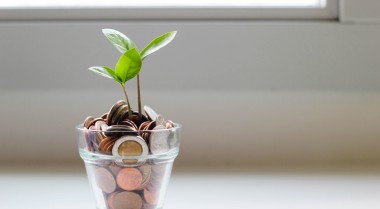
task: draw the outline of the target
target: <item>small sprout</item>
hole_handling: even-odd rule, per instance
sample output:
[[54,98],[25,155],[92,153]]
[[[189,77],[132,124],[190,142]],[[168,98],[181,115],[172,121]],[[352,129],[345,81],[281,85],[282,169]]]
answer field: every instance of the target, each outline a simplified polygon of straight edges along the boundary
[[109,67],[105,66],[97,66],[91,67],[88,69],[94,72],[105,77],[112,79],[121,85],[123,89],[126,99],[128,106],[129,117],[133,116],[132,115],[131,107],[127,93],[125,83],[129,80],[137,76],[137,83],[138,105],[138,109],[140,119],[142,114],[141,106],[140,85],[139,73],[141,69],[142,65],[142,61],[149,55],[157,51],[171,42],[175,38],[177,31],[168,32],[158,37],[153,40],[139,53],[136,45],[132,40],[122,33],[116,30],[110,29],[103,29],[102,31],[105,36],[118,51],[122,53],[117,63],[116,62],[115,70]]
[[131,107],[128,96],[126,91],[125,84],[127,81],[133,78],[138,74],[140,70],[142,65],[142,61],[140,55],[137,50],[134,48],[127,51],[121,55],[117,63],[116,62],[115,70],[109,67],[105,66],[101,67],[97,66],[91,67],[88,69],[98,74],[108,78],[111,78],[122,86],[126,99],[128,106],[129,117],[133,116],[132,115]]

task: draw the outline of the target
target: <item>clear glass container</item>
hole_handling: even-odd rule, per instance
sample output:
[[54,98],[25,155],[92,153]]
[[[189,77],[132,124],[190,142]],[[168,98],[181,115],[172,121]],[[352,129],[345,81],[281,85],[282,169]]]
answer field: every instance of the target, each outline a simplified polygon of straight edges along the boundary
[[[163,208],[165,195],[170,177],[173,163],[179,151],[181,124],[174,124],[173,128],[157,130],[131,131],[103,131],[87,129],[81,125],[77,126],[79,154],[84,161],[91,188],[94,195],[97,209],[159,209]],[[142,138],[146,143],[141,143]]]

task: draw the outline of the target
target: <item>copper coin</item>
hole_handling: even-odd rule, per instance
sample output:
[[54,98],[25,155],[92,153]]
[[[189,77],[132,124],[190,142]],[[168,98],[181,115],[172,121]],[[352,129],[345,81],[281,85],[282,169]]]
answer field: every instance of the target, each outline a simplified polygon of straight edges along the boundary
[[117,124],[122,125],[123,125],[127,126],[132,127],[137,130],[138,130],[138,128],[136,124],[131,120],[127,119],[125,119],[123,120]]
[[174,127],[174,123],[170,120],[167,120],[165,125],[167,129],[173,128]]
[[149,125],[153,122],[149,122],[149,124],[145,126],[141,135],[144,140],[149,144],[149,132],[147,131],[149,127]]
[[132,118],[131,120],[138,126],[142,123],[149,120],[148,119],[147,117],[146,119],[146,116],[142,114],[140,119],[138,112],[133,112]]
[[90,125],[90,123],[95,119],[91,116],[88,116],[85,120],[83,126],[88,129],[89,129]]
[[153,127],[157,127],[155,126],[157,125],[155,121],[151,121],[153,122],[149,123],[148,127],[147,125],[147,130],[152,130],[155,128]]
[[134,168],[122,168],[117,175],[116,180],[119,187],[125,190],[130,191],[135,190],[140,187],[141,184],[143,179],[142,178],[142,174],[138,169]]
[[156,122],[154,121],[150,122],[144,129],[144,131],[145,131],[147,132],[143,132],[142,137],[143,135],[144,140],[147,141],[148,144],[150,141],[150,134],[152,133],[148,132],[153,129],[156,125]]
[[101,144],[99,143],[105,139],[105,136],[100,132],[96,132],[93,134],[95,134],[97,139],[96,140],[97,142],[95,143],[99,144]]
[[95,123],[99,121],[106,121],[102,118],[96,118],[92,120],[89,124],[89,126],[95,126]]
[[137,194],[133,192],[128,192],[124,191],[126,192],[121,192],[116,194],[112,199],[113,199],[113,203],[111,205],[113,206],[112,209],[141,209],[142,207],[142,198]]
[[111,146],[111,150],[113,145],[116,142],[117,138],[118,137],[106,137],[106,138],[102,140],[99,144],[99,150],[103,152],[107,152],[107,148],[108,150],[110,145]]
[[144,198],[147,203],[151,205],[156,205],[158,202],[158,197],[159,195],[158,194],[160,193],[156,192],[152,192],[146,189],[144,189]]
[[108,153],[112,153],[112,150],[114,145],[117,140],[116,138],[113,140],[112,140],[108,143],[107,144],[105,147],[105,152]]
[[107,198],[107,204],[110,209],[114,209],[113,202],[114,202],[114,198],[117,193],[115,192],[110,194],[109,194]]
[[102,118],[106,120],[108,116],[108,113],[104,113],[104,114],[100,116]]
[[99,143],[99,151],[103,151],[102,152],[105,150],[105,146],[107,142],[108,143],[110,139],[110,137],[108,137],[106,138]]
[[143,129],[151,123],[150,121],[146,121],[142,123],[141,124],[138,129],[139,130],[145,130]]
[[95,176],[96,182],[98,186],[103,192],[108,193],[112,193],[116,188],[116,183],[114,178],[110,171],[107,170],[107,169],[100,167],[99,167],[95,169]]

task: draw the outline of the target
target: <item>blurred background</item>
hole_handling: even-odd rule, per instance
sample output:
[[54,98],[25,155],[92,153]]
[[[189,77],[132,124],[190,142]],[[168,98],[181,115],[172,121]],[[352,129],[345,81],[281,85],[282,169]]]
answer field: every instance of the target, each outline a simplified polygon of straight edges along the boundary
[[[165,2],[179,5],[179,9],[147,7],[142,1],[133,3],[117,1],[104,2],[100,1],[18,1],[2,1],[0,32],[0,53],[2,69],[0,74],[1,105],[0,114],[4,119],[0,127],[3,134],[0,158],[1,164],[28,163],[44,164],[51,163],[81,164],[81,160],[77,154],[75,126],[80,123],[89,115],[98,116],[108,111],[112,104],[123,97],[123,92],[115,83],[89,72],[86,68],[96,65],[113,66],[119,55],[103,36],[101,28],[112,28],[123,32],[133,39],[141,50],[153,38],[167,31],[178,30],[178,34],[173,43],[145,61],[141,74],[143,104],[150,105],[166,117],[183,124],[184,128],[181,154],[176,165],[283,164],[293,164],[380,163],[380,133],[380,99],[379,95],[380,87],[380,40],[380,25],[376,22],[378,15],[372,12],[374,3],[356,3],[348,0],[338,8],[337,1],[239,1],[242,5],[252,3],[251,7],[235,5],[235,2],[206,1],[217,8],[207,6],[200,8],[205,2]],[[136,82],[131,80],[127,86],[134,104],[136,104]]]
[[[366,182],[360,191],[377,196],[380,192],[374,186],[379,186],[380,142],[380,40],[380,2],[372,0],[300,0],[168,1],[94,1],[2,0],[0,4],[0,99],[1,131],[0,164],[2,172],[12,175],[31,167],[35,170],[51,171],[49,167],[66,166],[59,174],[83,165],[77,150],[75,126],[83,122],[87,115],[99,116],[107,111],[118,100],[123,98],[123,92],[115,83],[89,72],[88,67],[96,65],[113,66],[119,55],[103,36],[101,29],[110,28],[123,32],[135,41],[139,49],[145,47],[151,39],[168,31],[179,30],[176,39],[169,45],[145,60],[141,73],[142,102],[183,126],[181,150],[174,167],[180,172],[175,182],[206,172],[225,175],[232,171],[254,174],[253,170],[259,170],[259,176],[270,170],[272,174],[291,173],[295,175],[307,173],[314,175],[319,172],[364,175],[358,179],[346,182],[357,182],[370,176],[373,181]],[[342,204],[358,194],[339,196],[328,204],[331,208],[359,208],[357,204]],[[133,104],[137,104],[135,80],[126,85]],[[379,208],[380,204],[374,199],[366,198],[367,208]],[[326,208],[320,201],[310,198],[309,203]],[[341,183],[336,191],[343,191],[349,183]],[[287,202],[290,208],[304,208]],[[251,208],[251,204],[245,203],[241,208]],[[260,208],[272,208],[264,203]],[[201,171],[193,173],[198,167]],[[359,185],[352,185],[353,190]]]

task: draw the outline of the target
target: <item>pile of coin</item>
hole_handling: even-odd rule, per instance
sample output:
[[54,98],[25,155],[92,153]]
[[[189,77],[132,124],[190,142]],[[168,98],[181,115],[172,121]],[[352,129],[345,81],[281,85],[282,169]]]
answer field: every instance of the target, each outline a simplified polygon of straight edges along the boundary
[[90,116],[86,118],[83,125],[85,129],[92,130],[85,133],[86,145],[87,150],[91,152],[98,152],[104,154],[111,154],[115,156],[137,156],[151,154],[161,154],[169,151],[170,147],[169,141],[171,132],[168,130],[174,127],[174,123],[169,120],[165,120],[163,116],[157,113],[151,108],[147,106],[144,106],[146,116],[141,113],[141,118],[138,113],[133,111],[129,112],[127,103],[121,99],[111,107],[110,111],[97,118]]
[[160,191],[162,188],[162,184],[166,175],[167,163],[155,164],[151,164],[147,163],[143,165],[135,167],[123,167],[117,164],[111,163],[107,166],[93,166],[91,172],[93,172],[97,187],[102,191],[105,203],[109,209],[153,209],[157,206],[159,199],[163,197],[163,195]]
[[102,191],[105,203],[109,209],[155,209],[162,194],[160,192],[166,174],[167,163],[163,162],[155,162],[143,157],[149,154],[153,155],[166,153],[174,146],[176,137],[172,137],[173,131],[170,130],[176,125],[171,121],[164,119],[163,115],[158,114],[150,107],[144,106],[145,114],[140,115],[133,111],[129,112],[127,103],[121,100],[114,104],[108,112],[97,118],[89,116],[84,121],[83,128],[91,131],[84,131],[85,135],[85,143],[87,151],[92,152],[119,157],[115,161],[110,160],[105,163],[97,164],[93,165],[91,171],[94,175],[96,187]]

